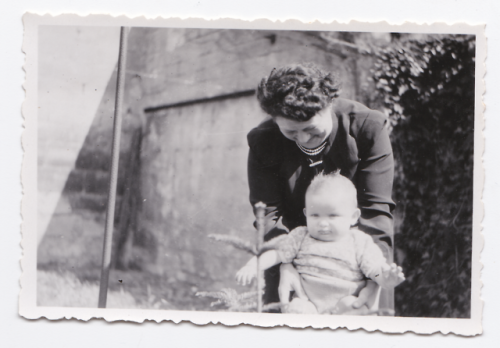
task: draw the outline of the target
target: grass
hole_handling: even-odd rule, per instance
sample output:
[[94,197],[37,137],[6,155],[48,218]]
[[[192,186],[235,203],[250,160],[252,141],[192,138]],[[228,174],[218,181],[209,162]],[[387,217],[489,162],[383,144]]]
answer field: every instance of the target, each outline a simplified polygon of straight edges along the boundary
[[[104,219],[101,215],[80,211],[74,211],[68,214],[54,214],[46,234],[38,249],[37,257],[38,275],[37,302],[39,306],[85,307],[97,307],[100,277],[102,241]],[[203,277],[198,274],[185,274],[181,277],[174,271],[167,274],[159,274],[144,270],[123,270],[111,269],[109,280],[108,307],[117,308],[129,308],[209,311],[224,310],[223,306],[209,306],[214,299],[197,297],[196,292],[218,290],[226,286],[221,282],[216,282],[208,276]],[[244,287],[240,288],[235,285],[239,292],[248,290]]]
[[[37,275],[38,296],[37,300],[39,306],[53,306],[64,307],[68,306],[75,307],[96,307],[100,285],[88,282],[82,282],[74,275],[70,273],[59,274],[55,272],[39,271]],[[108,307],[113,308],[139,308],[133,296],[129,292],[123,291],[110,291],[108,294]]]
[[[134,271],[119,272],[111,270],[107,306],[109,308],[181,310],[213,311],[221,308],[215,307],[210,307],[211,299],[205,298],[199,298],[195,296],[199,289],[188,284],[164,281],[160,278],[150,274]],[[38,270],[37,279],[37,300],[38,306],[75,307],[97,307],[99,288],[99,280],[89,280],[89,274],[77,276],[76,274],[66,271]],[[115,281],[118,279],[123,281]]]

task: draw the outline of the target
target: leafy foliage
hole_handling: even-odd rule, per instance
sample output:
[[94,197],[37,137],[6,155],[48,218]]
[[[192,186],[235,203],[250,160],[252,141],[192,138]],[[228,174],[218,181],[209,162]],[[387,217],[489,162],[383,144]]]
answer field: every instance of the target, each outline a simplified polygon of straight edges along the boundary
[[264,252],[275,249],[281,240],[279,238],[275,238],[263,243],[262,247],[257,251],[257,247],[250,242],[235,236],[218,234],[211,234],[207,236],[214,241],[225,243],[232,246],[236,248],[247,252],[253,255],[258,256],[262,255]]
[[403,316],[448,317],[470,317],[473,184],[475,40],[473,36],[453,35],[422,42],[411,40],[378,51],[373,77],[377,90],[391,121],[393,149],[396,162],[394,192],[398,213],[401,218],[395,239],[397,261],[404,267],[406,281],[396,289],[396,315]]
[[[258,279],[256,283],[257,287],[256,291],[245,292],[240,294],[234,289],[230,288],[226,288],[219,291],[210,291],[212,292],[202,291],[195,294],[199,297],[211,297],[218,300],[211,303],[211,307],[218,305],[222,305],[226,307],[228,311],[235,311],[242,312],[255,311],[276,312],[281,309],[280,303],[269,303],[259,308],[259,297],[262,298],[264,285],[264,281]],[[247,241],[237,237],[228,235],[212,234],[207,237],[219,242],[225,243],[254,255],[259,256],[266,251],[271,249],[275,243],[271,242],[264,243],[260,248],[257,245],[258,243],[253,244]],[[265,208],[265,204],[259,203],[255,206],[258,208]]]
[[[258,295],[262,296],[263,291],[250,291],[239,294],[235,289],[230,288],[226,288],[219,291],[208,292],[206,291],[198,292],[195,296],[202,297],[211,297],[217,299],[217,301],[211,303],[211,307],[218,305],[223,305],[227,307],[227,311],[242,312],[254,312],[257,307],[257,297]],[[263,311],[268,311],[280,309],[280,303],[271,303],[263,306]]]
[[225,288],[220,291],[206,292],[207,291],[198,292],[195,296],[202,297],[211,297],[217,299],[217,301],[211,303],[211,307],[221,304],[227,306],[228,311],[248,311],[251,309],[256,307],[256,291],[246,292],[239,295],[236,290],[231,288]]
[[258,252],[256,246],[249,242],[238,237],[229,235],[213,234],[209,234],[208,237],[218,242],[220,242],[228,244],[239,249],[247,252],[253,255],[258,255]]

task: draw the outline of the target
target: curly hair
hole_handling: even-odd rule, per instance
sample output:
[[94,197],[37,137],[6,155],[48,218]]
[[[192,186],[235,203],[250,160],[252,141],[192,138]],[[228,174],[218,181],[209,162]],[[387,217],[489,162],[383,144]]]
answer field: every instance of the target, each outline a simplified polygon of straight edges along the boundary
[[337,75],[323,71],[312,63],[305,63],[301,64],[295,64],[273,69],[269,77],[262,79],[258,87],[257,93],[257,97],[263,110],[270,115],[274,117],[279,116],[296,121],[307,121],[311,118],[318,112],[326,107],[334,98],[338,97],[340,88],[340,83]]

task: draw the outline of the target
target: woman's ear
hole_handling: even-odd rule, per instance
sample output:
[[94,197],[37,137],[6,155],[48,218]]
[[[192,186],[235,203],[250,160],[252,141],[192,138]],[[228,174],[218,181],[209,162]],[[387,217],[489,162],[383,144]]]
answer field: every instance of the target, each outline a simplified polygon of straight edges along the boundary
[[355,225],[360,217],[361,213],[359,208],[356,208],[353,213],[352,217],[352,221],[351,225]]

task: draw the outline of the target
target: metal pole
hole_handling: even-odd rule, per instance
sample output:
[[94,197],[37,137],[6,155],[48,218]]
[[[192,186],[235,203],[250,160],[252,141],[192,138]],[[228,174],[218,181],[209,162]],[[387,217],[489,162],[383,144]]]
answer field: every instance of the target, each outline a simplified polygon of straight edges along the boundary
[[126,56],[128,31],[126,27],[121,27],[120,34],[120,40],[117,79],[117,87],[115,101],[115,105],[112,146],[112,157],[110,181],[109,188],[105,230],[103,248],[102,266],[100,284],[98,306],[101,309],[106,307],[109,278],[109,273],[111,261],[112,237],[114,225],[114,219],[118,170],[122,116],[122,103],[124,91]]
[[[255,204],[256,211],[257,233],[257,237],[256,241],[257,247],[257,251],[260,252],[263,243],[265,231],[265,211],[266,205],[260,201],[259,203]],[[260,292],[263,287],[261,274],[261,270],[259,258],[257,258],[257,312],[260,313],[262,312],[262,296]]]

